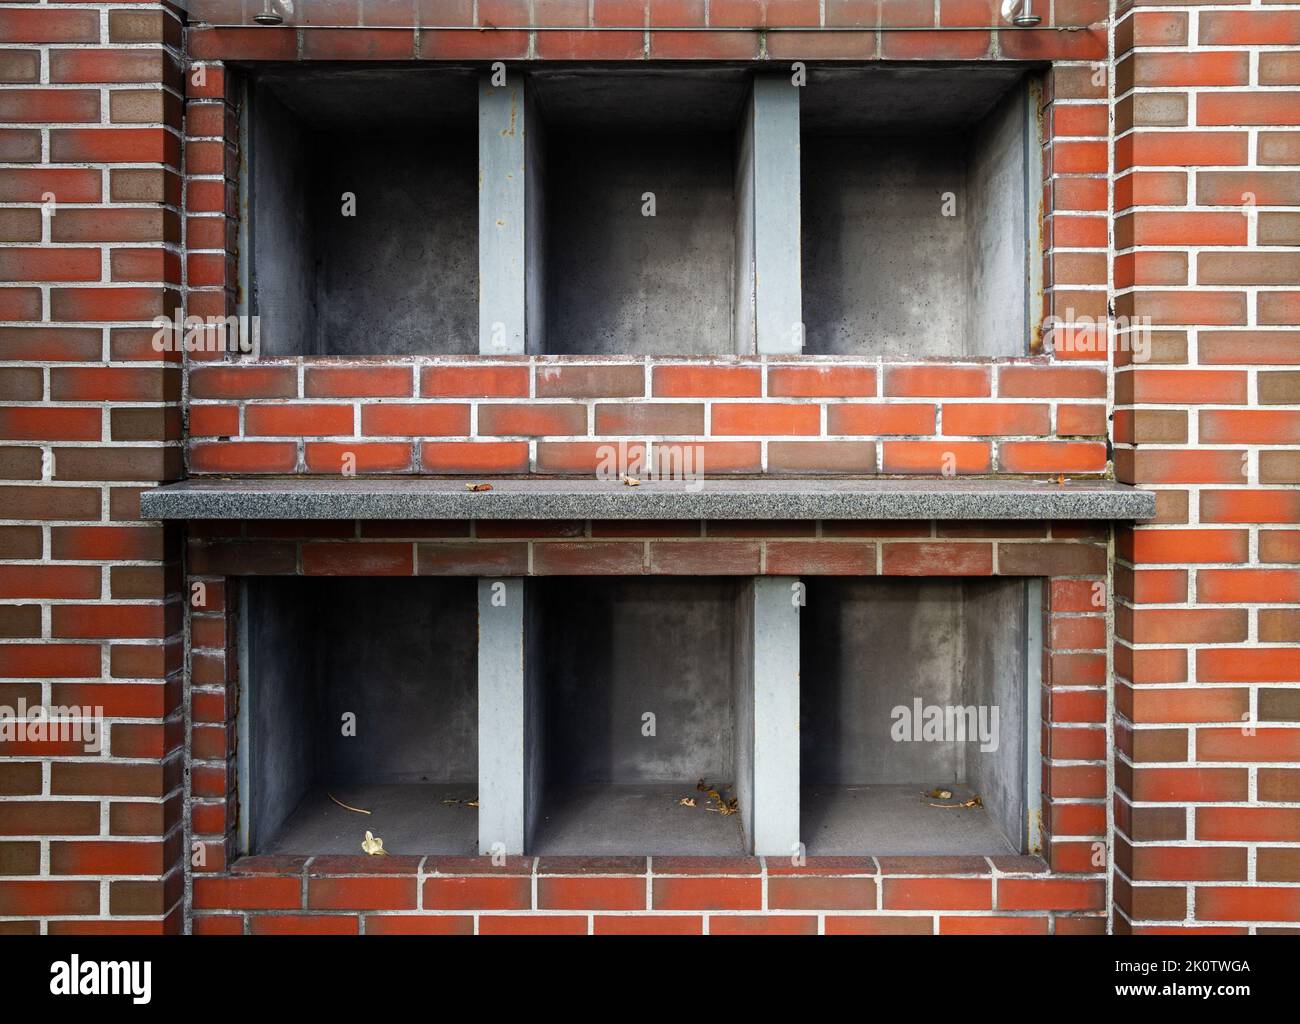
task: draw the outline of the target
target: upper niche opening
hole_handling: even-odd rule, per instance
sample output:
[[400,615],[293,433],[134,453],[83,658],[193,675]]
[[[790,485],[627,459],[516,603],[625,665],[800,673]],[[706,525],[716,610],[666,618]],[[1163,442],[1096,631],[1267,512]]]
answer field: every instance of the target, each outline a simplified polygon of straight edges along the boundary
[[805,89],[801,105],[802,267],[806,353],[910,358],[932,356],[985,357],[1027,354],[1033,328],[1032,305],[1039,191],[1037,127],[1032,85],[1023,67],[815,69]]
[[262,71],[250,81],[246,122],[249,276],[249,312],[259,316],[262,356],[467,354],[478,351],[477,93],[472,70],[312,68]]
[[733,300],[737,210],[737,133],[749,86],[746,71],[734,70],[613,72],[539,71],[530,76],[545,132],[541,169],[545,225],[544,315],[547,351],[561,353],[661,355],[734,353]]

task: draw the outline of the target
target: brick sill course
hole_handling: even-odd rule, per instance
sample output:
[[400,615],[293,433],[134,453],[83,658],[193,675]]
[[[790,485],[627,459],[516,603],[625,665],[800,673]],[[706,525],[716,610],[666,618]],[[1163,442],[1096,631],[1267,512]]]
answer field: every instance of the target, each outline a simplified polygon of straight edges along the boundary
[[246,928],[254,934],[303,931],[359,933],[364,916],[366,934],[426,933],[569,932],[574,934],[700,932],[707,913],[710,933],[782,932],[798,934],[874,932],[930,934],[938,932],[1048,932],[1050,913],[1061,931],[1104,932],[1104,878],[1053,874],[1037,856],[883,857],[813,857],[798,866],[781,857],[512,857],[495,866],[488,857],[425,856],[324,856],[254,855],[237,859],[226,874],[195,874],[194,932],[242,934]]

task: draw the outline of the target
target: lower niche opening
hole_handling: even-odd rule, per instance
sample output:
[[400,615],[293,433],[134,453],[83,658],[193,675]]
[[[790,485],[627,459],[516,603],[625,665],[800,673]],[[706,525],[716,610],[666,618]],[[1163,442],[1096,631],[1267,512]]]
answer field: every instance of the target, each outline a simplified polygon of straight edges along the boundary
[[1037,808],[1037,701],[1030,699],[1030,667],[1041,657],[1039,631],[1030,627],[1039,581],[992,580],[816,578],[807,580],[807,603],[801,613],[801,837],[810,855],[990,855],[1026,852],[1031,847],[1030,820]]
[[615,578],[553,578],[534,581],[537,588],[540,699],[536,719],[528,726],[541,740],[541,783],[535,788],[531,852],[543,855],[740,855],[747,849],[739,812],[722,813],[737,795],[736,688],[746,683],[735,671],[741,586],[736,581],[716,578],[649,579]]
[[241,840],[245,853],[360,854],[367,830],[381,839],[387,853],[470,855],[477,851],[477,599],[474,579],[436,579],[251,577],[244,583],[243,686],[240,713]]

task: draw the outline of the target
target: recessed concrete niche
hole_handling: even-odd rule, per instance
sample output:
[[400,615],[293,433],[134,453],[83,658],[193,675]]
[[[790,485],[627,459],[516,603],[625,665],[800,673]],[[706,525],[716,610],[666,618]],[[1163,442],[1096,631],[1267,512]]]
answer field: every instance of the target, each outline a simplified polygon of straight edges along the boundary
[[[801,835],[810,855],[891,855],[1000,854],[1031,851],[1037,843],[1041,583],[1036,580],[844,578],[807,578],[807,604],[801,615]],[[933,790],[948,790],[951,798],[932,797]],[[982,806],[959,806],[978,795]]]
[[735,145],[748,84],[744,70],[699,72],[687,70],[632,72],[538,71],[531,76],[545,133],[545,349],[558,353],[638,354],[733,353],[732,298],[736,214]]
[[541,780],[532,797],[537,803],[531,850],[539,854],[741,854],[747,848],[740,815],[719,813],[716,802],[696,786],[701,779],[727,799],[737,797],[738,755],[736,689],[743,676],[737,672],[736,644],[741,584],[727,579],[556,578],[538,581],[537,715],[526,727],[540,742]]
[[[361,842],[367,829],[383,839],[386,850],[399,854],[473,854],[477,847],[477,734],[476,613],[475,580],[453,579],[249,577],[243,584],[239,764],[242,846],[249,853],[362,854]],[[373,812],[369,816],[340,807],[339,802]]]
[[245,183],[246,312],[260,316],[261,353],[266,356],[460,354],[478,352],[478,115],[475,72],[468,70],[311,68],[263,71],[250,79],[243,139],[248,156]]
[[798,840],[798,615],[794,581],[783,578],[583,578],[479,580],[480,853],[557,855],[648,854],[729,855],[744,852],[790,854]]
[[1007,356],[1028,354],[1038,300],[1039,150],[1035,82],[1024,69],[1015,67],[813,69],[801,107],[803,304],[806,353],[910,358],[929,356]]

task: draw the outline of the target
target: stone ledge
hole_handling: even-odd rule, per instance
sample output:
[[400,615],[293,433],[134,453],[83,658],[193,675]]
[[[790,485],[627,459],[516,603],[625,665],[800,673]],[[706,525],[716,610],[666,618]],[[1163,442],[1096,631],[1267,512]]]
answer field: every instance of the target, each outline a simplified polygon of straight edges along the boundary
[[1155,493],[1105,481],[1050,482],[1033,480],[805,479],[706,480],[694,483],[645,481],[638,487],[590,479],[493,479],[489,491],[469,491],[465,479],[403,479],[263,478],[259,479],[193,479],[145,491],[141,498],[142,518],[166,520],[211,519],[341,520],[425,519],[570,520],[1143,520],[1155,515]]

